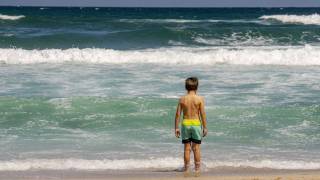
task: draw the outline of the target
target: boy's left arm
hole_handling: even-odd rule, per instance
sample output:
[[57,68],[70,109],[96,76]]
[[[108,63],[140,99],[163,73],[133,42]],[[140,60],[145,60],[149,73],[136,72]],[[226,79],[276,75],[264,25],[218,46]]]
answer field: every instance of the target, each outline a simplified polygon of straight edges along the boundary
[[201,99],[200,108],[200,114],[202,123],[203,131],[203,136],[206,136],[208,131],[207,128],[207,122],[205,108],[205,104],[203,96]]

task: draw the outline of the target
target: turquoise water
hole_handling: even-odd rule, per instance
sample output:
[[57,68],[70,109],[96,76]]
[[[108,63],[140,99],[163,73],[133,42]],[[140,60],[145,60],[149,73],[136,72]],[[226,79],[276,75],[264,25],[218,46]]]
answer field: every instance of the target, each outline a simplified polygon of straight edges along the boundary
[[[316,168],[318,160],[320,113],[319,100],[319,70],[314,67],[292,67],[256,66],[252,67],[223,65],[211,67],[178,66],[180,67],[131,65],[127,66],[107,65],[55,65],[39,64],[35,66],[26,65],[20,66],[12,65],[0,67],[3,87],[0,107],[1,113],[1,157],[2,161],[28,159],[84,159],[90,161],[83,163],[83,169],[94,160],[114,160],[118,165],[109,168],[107,161],[95,169],[133,168],[115,160],[130,160],[134,163],[147,167],[158,167],[167,168],[181,165],[182,146],[179,139],[175,138],[173,132],[173,120],[178,96],[184,94],[184,77],[190,74],[200,76],[200,94],[206,97],[208,120],[209,136],[204,139],[203,148],[204,161],[209,168],[220,164],[237,166],[237,162],[244,165],[257,166],[284,167],[279,163],[286,163],[285,168]],[[163,159],[173,162],[168,165],[162,162]],[[152,159],[159,159],[156,163],[150,164]],[[273,163],[263,165],[268,160]],[[47,164],[42,168],[48,168]]]
[[[179,96],[184,94],[184,78],[196,75],[200,80],[199,94],[205,97],[209,134],[204,140],[202,147],[204,168],[213,168],[219,166],[233,166],[265,167],[280,169],[320,169],[319,151],[320,145],[320,84],[319,24],[317,20],[319,9],[160,9],[66,8],[16,8],[0,7],[0,15],[0,170],[61,169],[82,169],[87,170],[114,169],[159,168],[169,169],[182,167],[182,141],[174,137],[173,129],[175,110]],[[270,16],[282,14],[279,18]]]

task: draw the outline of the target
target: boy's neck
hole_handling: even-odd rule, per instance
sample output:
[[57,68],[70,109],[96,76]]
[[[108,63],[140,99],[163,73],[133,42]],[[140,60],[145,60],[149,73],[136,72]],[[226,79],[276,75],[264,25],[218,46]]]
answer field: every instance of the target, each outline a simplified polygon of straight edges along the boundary
[[188,91],[187,94],[190,95],[196,95],[196,91],[194,90],[190,91]]

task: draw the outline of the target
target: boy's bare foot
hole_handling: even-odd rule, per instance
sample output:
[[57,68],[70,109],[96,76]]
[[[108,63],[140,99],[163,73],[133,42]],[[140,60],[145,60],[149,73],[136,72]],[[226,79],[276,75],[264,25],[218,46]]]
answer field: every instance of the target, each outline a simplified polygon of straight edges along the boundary
[[188,164],[189,165],[185,165],[184,168],[183,173],[184,171],[184,177],[189,177],[190,175],[190,165]]
[[184,171],[184,177],[190,177],[190,171]]
[[200,162],[195,162],[195,177],[199,177],[200,175]]
[[195,170],[195,177],[200,177],[201,173],[200,174],[200,170]]

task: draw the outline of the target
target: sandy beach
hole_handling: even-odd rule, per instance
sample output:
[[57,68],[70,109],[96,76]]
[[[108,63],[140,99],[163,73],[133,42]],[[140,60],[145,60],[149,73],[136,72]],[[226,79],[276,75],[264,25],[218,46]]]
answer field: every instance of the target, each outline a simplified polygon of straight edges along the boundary
[[174,170],[140,170],[132,171],[134,170],[108,171],[79,171],[75,170],[63,171],[46,170],[36,171],[38,170],[30,171],[8,171],[0,173],[0,180],[18,180],[22,179],[27,180],[35,180],[33,179],[42,180],[60,179],[71,180],[100,180],[104,179],[113,180],[136,180],[141,179],[164,180],[180,180],[184,179],[211,180],[211,179],[222,180],[285,180],[283,179],[290,180],[316,180],[320,179],[320,170],[283,170],[267,169],[245,168],[228,168],[223,167],[219,168],[216,168],[202,173],[200,177],[195,177],[193,173],[188,176],[184,176],[183,172],[179,172]]

